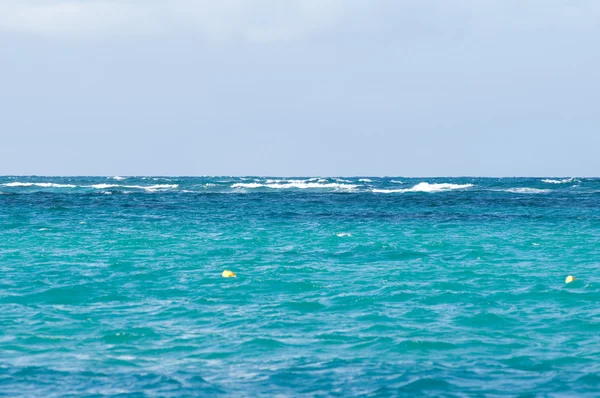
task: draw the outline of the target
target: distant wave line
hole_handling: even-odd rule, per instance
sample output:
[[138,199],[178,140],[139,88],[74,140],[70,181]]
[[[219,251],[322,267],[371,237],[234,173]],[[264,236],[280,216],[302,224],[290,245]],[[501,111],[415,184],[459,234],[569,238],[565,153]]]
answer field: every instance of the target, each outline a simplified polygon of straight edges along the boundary
[[572,177],[570,178],[558,180],[550,179],[543,179],[542,182],[547,183],[556,184],[560,184],[569,183],[574,181],[574,178]]
[[241,188],[254,189],[259,188],[282,189],[289,189],[293,188],[302,189],[325,189],[330,188],[341,190],[354,190],[359,186],[351,184],[329,183],[310,182],[298,181],[299,182],[277,183],[272,183],[268,184],[255,182],[251,183],[236,183],[231,185],[231,188]]
[[462,184],[440,183],[433,183],[421,182],[410,188],[402,189],[373,189],[372,192],[377,193],[393,193],[416,192],[440,192],[454,190],[458,190],[470,188],[474,186],[473,184]]

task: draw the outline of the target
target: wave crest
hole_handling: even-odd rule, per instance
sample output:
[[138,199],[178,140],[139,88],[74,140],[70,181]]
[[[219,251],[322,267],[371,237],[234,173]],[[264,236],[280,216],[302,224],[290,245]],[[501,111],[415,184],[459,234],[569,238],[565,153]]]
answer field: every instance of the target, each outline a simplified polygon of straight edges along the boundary
[[473,184],[463,184],[441,183],[433,183],[421,182],[410,188],[404,189],[373,189],[372,192],[379,193],[387,193],[410,192],[441,192],[445,191],[465,189],[470,188],[474,186]]
[[13,182],[9,183],[6,183],[1,185],[8,187],[29,187],[33,186],[47,188],[76,188],[76,185],[68,184],[46,183],[41,183],[21,182]]
[[123,188],[128,189],[141,189],[149,191],[164,190],[171,189],[175,189],[179,186],[176,184],[159,184],[147,186],[133,185],[106,184],[95,184],[90,186],[84,186],[87,187],[97,189]]
[[545,183],[556,184],[562,184],[569,183],[574,181],[574,178],[572,177],[570,178],[557,180],[551,179],[546,179],[540,180]]
[[264,183],[236,183],[230,186],[233,188],[247,188],[252,189],[259,188],[282,189],[289,189],[293,188],[300,189],[323,189],[346,190],[353,190],[357,188],[357,185],[334,183],[324,183],[314,182],[296,181],[294,182],[290,181],[285,183]]
[[511,188],[504,190],[505,192],[518,193],[534,194],[539,193],[547,193],[552,191],[548,189],[544,189],[530,188],[524,187],[522,188]]

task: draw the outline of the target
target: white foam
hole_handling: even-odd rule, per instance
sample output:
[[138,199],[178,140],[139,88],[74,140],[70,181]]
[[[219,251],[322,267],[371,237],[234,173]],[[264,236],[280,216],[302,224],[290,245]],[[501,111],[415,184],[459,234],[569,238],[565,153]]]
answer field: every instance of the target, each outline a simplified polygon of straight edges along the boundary
[[112,179],[119,181],[124,180],[127,178],[125,177],[117,176],[113,176]]
[[405,189],[372,189],[371,192],[376,193],[397,193],[406,192],[409,190]]
[[86,186],[96,189],[122,188],[131,189],[141,189],[149,191],[164,190],[171,189],[175,189],[179,186],[176,184],[158,184],[149,186],[131,185],[106,184],[105,184],[94,184],[96,185]]
[[231,188],[251,188],[249,189],[258,188],[283,189],[290,189],[294,188],[299,189],[323,189],[346,190],[353,190],[357,188],[357,185],[333,183],[306,182],[303,180],[287,180],[290,182],[282,183],[273,183],[269,184],[253,183],[237,183],[232,185]]
[[128,188],[139,188],[147,190],[161,190],[174,189],[178,188],[178,184],[156,184],[158,185],[146,186],[125,186]]
[[372,180],[367,178],[363,178],[358,180],[361,182],[372,182]]
[[8,187],[29,187],[34,186],[46,188],[73,188],[77,187],[75,185],[67,184],[45,183],[39,183],[19,182],[11,182],[13,183],[9,183],[1,184]]
[[523,188],[511,188],[504,190],[505,192],[518,193],[534,194],[541,193],[547,193],[552,191],[548,189],[544,189],[530,188],[525,187]]
[[475,186],[472,184],[462,184],[440,183],[432,183],[422,182],[410,188],[404,189],[373,189],[372,192],[379,193],[387,193],[410,192],[439,192],[452,190],[465,189]]
[[257,183],[236,183],[232,185],[231,188],[259,188],[265,186],[265,184]]
[[336,236],[341,237],[349,237],[352,235],[349,233],[337,233]]
[[263,181],[258,179],[254,180],[257,182],[265,184],[271,184],[294,183],[302,183],[317,182],[321,183],[328,182],[328,180],[326,179],[321,178],[317,177],[312,177],[314,178],[302,179],[293,178],[291,179],[287,179],[283,178],[279,179],[267,179]]
[[403,181],[395,180],[391,180],[390,182],[392,183],[399,184],[403,184]]
[[89,186],[92,188],[99,189],[106,189],[116,187],[120,186],[119,185],[113,184],[97,184]]
[[574,179],[572,176],[571,178],[558,180],[548,179],[544,179],[541,181],[545,183],[556,184],[560,184],[569,183],[573,181]]

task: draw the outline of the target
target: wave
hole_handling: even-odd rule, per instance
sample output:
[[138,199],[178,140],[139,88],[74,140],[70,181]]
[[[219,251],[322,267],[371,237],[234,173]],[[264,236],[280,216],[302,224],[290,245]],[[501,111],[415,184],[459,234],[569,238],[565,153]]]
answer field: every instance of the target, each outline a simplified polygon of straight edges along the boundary
[[372,180],[367,178],[362,178],[358,180],[361,182],[372,182]]
[[20,182],[13,182],[9,183],[6,183],[1,185],[8,187],[29,187],[34,186],[46,188],[76,188],[76,185],[68,184],[46,183],[40,183]]
[[548,189],[544,189],[530,188],[525,187],[523,188],[511,188],[503,190],[504,192],[519,193],[533,194],[540,193],[547,193],[552,191]]
[[116,187],[120,186],[119,185],[113,184],[97,184],[89,186],[89,187],[97,189],[106,189]]
[[127,189],[141,189],[149,191],[164,190],[171,189],[175,189],[179,186],[176,184],[158,184],[149,186],[131,185],[107,184],[96,184],[89,186],[84,186],[96,189],[124,188]]
[[574,179],[572,176],[571,178],[558,180],[550,179],[544,179],[541,181],[545,183],[556,184],[560,184],[569,183],[574,181]]
[[333,183],[326,183],[312,182],[298,181],[290,182],[284,183],[272,183],[268,184],[256,183],[236,183],[231,186],[231,188],[247,188],[251,189],[258,188],[285,189],[289,189],[293,188],[300,189],[324,189],[347,190],[353,190],[357,188],[357,185]]
[[259,183],[270,184],[293,183],[308,183],[313,182],[324,183],[328,182],[328,180],[323,178],[317,177],[312,177],[314,178],[302,179],[288,179],[284,178],[274,179],[265,179],[267,180],[255,179],[254,181]]
[[111,177],[111,178],[118,181],[124,180],[127,178],[125,177],[118,176],[115,176]]
[[438,192],[454,190],[462,189],[466,189],[475,186],[472,184],[463,184],[441,183],[433,183],[421,182],[410,188],[404,189],[373,189],[372,192],[379,193],[387,193],[410,192]]
[[177,184],[156,184],[158,185],[146,186],[125,186],[128,188],[135,188],[147,190],[162,190],[173,189],[177,189],[179,185]]
[[391,180],[390,182],[392,183],[399,184],[403,184],[403,181],[395,180]]
[[[179,186],[176,184],[159,184],[147,186],[135,185],[129,185],[109,184],[104,183],[100,184],[97,184],[85,186],[78,186],[84,188],[105,189],[116,188],[137,189],[141,189],[149,191],[165,190],[170,189],[175,189]],[[46,183],[34,182],[12,182],[3,184],[1,185],[8,187],[28,187],[57,188],[77,188],[77,185],[69,184]]]
[[257,183],[236,183],[232,185],[231,188],[258,188],[266,186],[265,184]]

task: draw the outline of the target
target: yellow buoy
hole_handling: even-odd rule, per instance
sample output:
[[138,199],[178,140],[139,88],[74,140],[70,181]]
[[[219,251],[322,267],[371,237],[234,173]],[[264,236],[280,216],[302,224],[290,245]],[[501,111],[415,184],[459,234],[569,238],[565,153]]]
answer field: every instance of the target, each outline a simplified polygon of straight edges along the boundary
[[224,270],[222,274],[222,277],[226,278],[233,277],[235,278],[236,276],[237,275],[233,272],[229,270]]
[[572,282],[576,280],[576,278],[570,275],[566,277],[565,283],[567,283],[567,284]]

